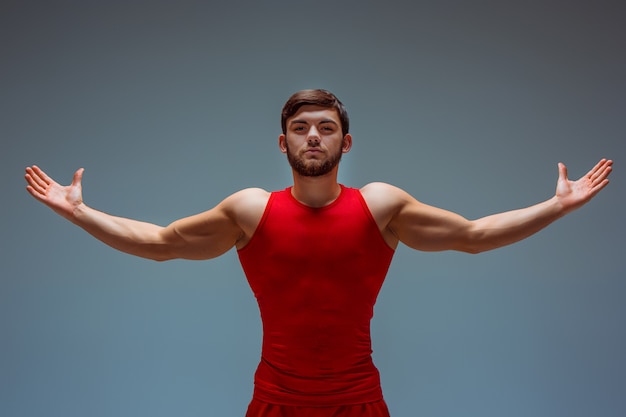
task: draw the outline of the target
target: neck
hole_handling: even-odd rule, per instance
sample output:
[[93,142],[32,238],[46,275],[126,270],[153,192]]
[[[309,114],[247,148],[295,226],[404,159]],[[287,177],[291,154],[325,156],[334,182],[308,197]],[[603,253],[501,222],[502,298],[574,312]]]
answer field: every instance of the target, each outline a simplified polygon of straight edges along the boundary
[[294,180],[294,185],[292,189],[292,194],[296,200],[305,205],[316,208],[323,207],[331,203],[338,198],[341,192],[341,188],[337,181],[337,170],[335,169],[330,173],[322,176],[312,177],[308,177],[302,176],[294,172],[293,174]]

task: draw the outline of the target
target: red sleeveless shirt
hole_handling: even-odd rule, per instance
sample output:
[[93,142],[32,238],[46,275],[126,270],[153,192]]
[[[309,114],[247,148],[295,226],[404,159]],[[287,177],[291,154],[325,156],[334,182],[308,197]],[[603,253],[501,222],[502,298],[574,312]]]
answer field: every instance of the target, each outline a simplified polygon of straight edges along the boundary
[[382,398],[379,374],[371,359],[370,323],[376,299],[385,277],[394,252],[385,242],[359,190],[342,186],[341,194],[332,204],[321,208],[311,208],[300,203],[291,195],[291,188],[271,194],[262,218],[250,242],[238,252],[242,266],[259,306],[263,325],[262,357],[255,376],[254,398],[268,403],[302,406],[328,406],[354,404],[376,401]]

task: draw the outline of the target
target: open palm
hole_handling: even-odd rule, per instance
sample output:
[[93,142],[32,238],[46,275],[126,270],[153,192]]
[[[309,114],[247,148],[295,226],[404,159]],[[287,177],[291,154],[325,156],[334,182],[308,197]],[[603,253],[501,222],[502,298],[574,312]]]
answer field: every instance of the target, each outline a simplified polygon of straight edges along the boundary
[[565,164],[559,163],[559,177],[556,190],[556,196],[567,211],[573,210],[581,206],[587,202],[592,198],[609,183],[608,177],[612,170],[612,160],[602,159],[586,174],[577,181],[572,181],[568,179],[567,170]]
[[68,186],[63,186],[59,184],[51,178],[37,166],[26,168],[25,178],[27,182],[27,190],[34,198],[43,203],[59,214],[66,218],[70,218],[75,208],[82,204],[82,187],[81,182],[84,169],[79,169],[75,172],[72,183]]

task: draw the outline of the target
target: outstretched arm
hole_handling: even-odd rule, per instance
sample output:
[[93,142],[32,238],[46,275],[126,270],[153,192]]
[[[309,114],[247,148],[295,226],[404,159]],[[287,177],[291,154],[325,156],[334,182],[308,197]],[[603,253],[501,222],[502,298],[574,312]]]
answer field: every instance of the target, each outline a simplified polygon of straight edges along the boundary
[[412,248],[431,251],[450,249],[476,253],[501,247],[516,242],[532,235],[566,214],[580,207],[589,201],[609,183],[608,177],[612,169],[612,161],[603,159],[585,175],[575,182],[567,178],[567,170],[564,164],[559,163],[559,175],[555,196],[541,203],[525,208],[497,214],[470,221],[456,214],[420,203],[404,192],[396,191],[397,208],[388,225],[390,231],[400,240]]
[[195,259],[208,259],[218,256],[233,247],[239,239],[245,235],[248,229],[249,217],[257,211],[250,209],[252,203],[259,201],[259,190],[244,190],[226,199],[214,208],[203,213],[175,221],[166,227],[107,214],[87,206],[82,200],[82,184],[83,168],[77,170],[69,187],[60,185],[37,166],[26,168],[27,191],[35,198],[49,207],[57,213],[82,228],[95,237],[115,249],[138,256],[156,260],[164,260],[176,258]]

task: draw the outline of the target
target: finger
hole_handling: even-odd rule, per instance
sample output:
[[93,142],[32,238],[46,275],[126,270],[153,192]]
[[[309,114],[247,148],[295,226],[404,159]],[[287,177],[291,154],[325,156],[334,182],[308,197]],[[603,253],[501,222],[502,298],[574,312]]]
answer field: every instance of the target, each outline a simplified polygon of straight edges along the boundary
[[46,187],[54,181],[49,177],[48,177],[46,173],[37,166],[33,164],[33,167],[29,170],[27,169],[31,175],[41,186]]
[[45,186],[42,187],[40,184],[32,179],[28,173],[26,176],[28,183],[26,189],[33,197],[42,202],[44,202],[47,196],[47,192],[48,188]]
[[27,189],[32,194],[33,192],[37,192],[38,194],[45,195],[46,191],[46,186],[41,184],[33,178],[30,174],[26,174],[25,178],[28,183]]
[[605,168],[608,161],[607,160],[603,158],[586,174],[586,177],[592,180],[600,174],[603,170]]
[[32,170],[36,176],[40,178],[43,181],[47,183],[50,183],[52,180],[46,173],[37,166],[35,165],[33,165]]
[[40,201],[42,201],[43,197],[43,195],[37,190],[32,186],[30,186],[30,185],[26,187],[26,190],[36,199]]
[[593,185],[593,186],[591,191],[592,195],[598,194],[597,193],[609,184],[609,180],[605,178],[601,181]]
[[35,181],[35,177],[36,178],[39,176],[33,171],[35,170],[31,167],[28,167],[25,169],[26,173],[25,178],[29,178],[33,181]]
[[566,180],[568,179],[568,175],[567,168],[562,162],[559,162],[558,165],[559,175],[559,179]]
[[26,173],[24,177],[26,181],[30,184],[32,182],[34,182],[33,176],[35,175],[30,167],[27,167],[25,170]]
[[608,177],[612,170],[612,161],[608,160],[603,160],[601,164],[594,168],[595,171],[590,177],[593,183],[601,182]]
[[42,180],[40,176],[30,168],[27,168],[25,178],[29,185],[31,186],[39,192],[44,193],[49,184]]
[[79,186],[81,185],[82,177],[84,172],[84,168],[79,168],[75,173],[73,177],[72,186]]

